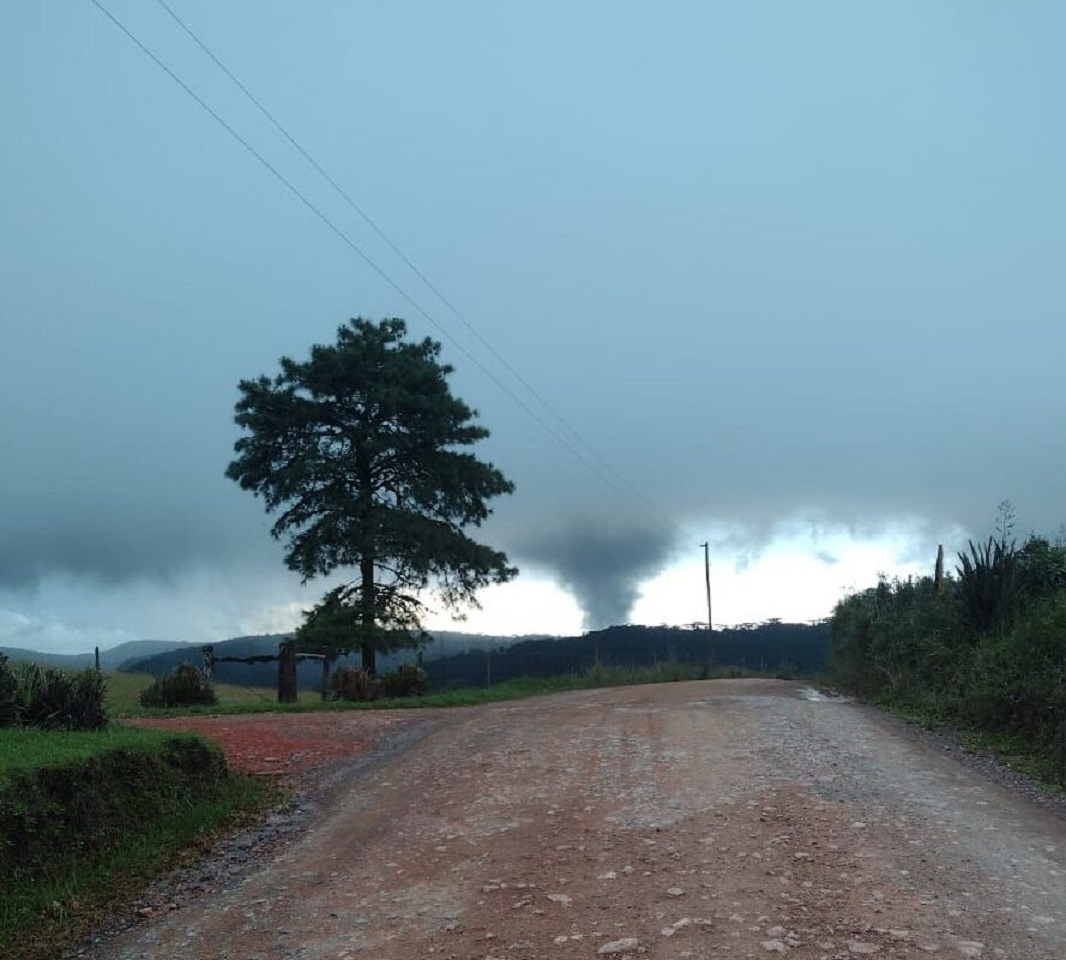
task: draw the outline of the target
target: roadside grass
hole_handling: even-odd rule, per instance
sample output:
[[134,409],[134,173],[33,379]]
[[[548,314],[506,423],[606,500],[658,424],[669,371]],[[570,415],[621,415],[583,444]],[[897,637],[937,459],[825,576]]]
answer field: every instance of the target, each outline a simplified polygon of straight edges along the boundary
[[990,756],[1012,769],[1030,778],[1039,789],[1051,795],[1066,795],[1066,787],[1062,786],[1064,765],[1063,746],[1059,745],[1057,749],[1035,743],[1023,735],[1012,733],[992,732],[961,724],[957,720],[945,717],[935,711],[881,697],[871,701],[880,709],[908,723],[930,730],[969,753]]
[[[0,849],[7,844],[31,841],[47,858],[9,869],[0,881],[0,955],[7,960],[47,960],[76,945],[100,918],[128,905],[132,892],[142,890],[150,880],[204,849],[213,839],[258,815],[275,796],[274,788],[235,772],[194,785],[169,765],[163,775],[158,760],[175,738],[158,731],[112,726],[94,733],[0,729]],[[63,838],[70,829],[60,801],[48,799],[53,789],[77,795],[77,807],[93,806],[108,811],[109,839],[101,842],[89,828],[79,844]],[[24,863],[17,847],[7,846],[7,856],[15,864]],[[157,803],[158,815],[144,816],[145,802]]]
[[725,666],[716,667],[666,660],[650,666],[634,667],[595,665],[583,672],[573,672],[552,677],[520,677],[482,686],[465,685],[445,688],[420,697],[386,698],[368,702],[323,701],[318,690],[301,690],[297,703],[278,704],[274,689],[246,687],[229,684],[215,684],[217,704],[163,709],[143,708],[137,699],[140,691],[152,681],[150,675],[108,674],[108,708],[113,717],[163,717],[197,715],[225,715],[279,712],[283,713],[349,710],[373,710],[439,708],[467,706],[594,688],[699,680],[770,676],[786,679],[808,679],[784,667],[777,671],[760,672]]
[[102,730],[81,732],[44,730],[29,728],[0,728],[0,789],[17,775],[43,767],[85,762],[110,750],[148,748],[158,745],[162,736],[158,731],[144,730],[112,723]]

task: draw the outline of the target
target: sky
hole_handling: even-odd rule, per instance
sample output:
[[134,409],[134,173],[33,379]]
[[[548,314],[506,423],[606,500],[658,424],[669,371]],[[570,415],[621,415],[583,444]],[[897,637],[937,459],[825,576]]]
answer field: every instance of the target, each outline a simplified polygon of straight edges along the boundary
[[[846,591],[931,569],[939,542],[949,556],[991,533],[1000,502],[1013,503],[1017,535],[1057,533],[1066,518],[1064,251],[1066,128],[1062,122],[1064,6],[1054,2],[573,3],[166,1],[130,0],[7,0],[0,20],[0,644],[68,653],[143,638],[201,641],[292,628],[330,584],[289,574],[261,503],[224,476],[238,432],[232,417],[239,379],[275,373],[280,356],[302,359],[351,317],[405,317],[414,336],[440,339],[455,389],[492,433],[477,449],[517,484],[478,533],[522,569],[515,583],[490,590],[460,628],[500,634],[568,633],[619,622],[684,624],[707,620],[703,546],[708,543],[715,624],[826,617]],[[192,38],[197,37],[288,133],[277,129]],[[429,625],[457,628],[439,608]],[[301,149],[349,196],[338,194]]]

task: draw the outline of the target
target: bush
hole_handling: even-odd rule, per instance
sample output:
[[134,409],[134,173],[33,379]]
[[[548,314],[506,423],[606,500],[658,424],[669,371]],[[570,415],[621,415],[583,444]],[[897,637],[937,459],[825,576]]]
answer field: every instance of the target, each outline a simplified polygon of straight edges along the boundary
[[6,655],[0,653],[0,727],[13,726],[19,723],[21,712],[21,701],[19,693],[17,680]]
[[1001,634],[1009,627],[1020,598],[1017,552],[1012,541],[1008,543],[1004,538],[990,537],[986,543],[976,545],[970,540],[968,554],[959,553],[957,594],[968,622],[977,634],[997,628]]
[[332,695],[333,699],[361,702],[377,700],[381,695],[382,684],[360,668],[343,666],[334,673],[331,683]]
[[429,688],[428,677],[425,671],[415,665],[403,663],[394,671],[384,674],[381,680],[383,693],[386,697],[395,698],[422,696],[427,693]]
[[5,656],[0,661],[0,726],[18,726],[73,730],[95,730],[104,727],[108,721],[104,706],[105,687],[103,675],[91,667],[77,674],[65,673],[61,670],[32,663],[11,665]]
[[146,707],[165,707],[207,705],[216,704],[217,695],[209,682],[192,664],[186,662],[178,665],[166,675],[158,678],[139,695],[140,703]]

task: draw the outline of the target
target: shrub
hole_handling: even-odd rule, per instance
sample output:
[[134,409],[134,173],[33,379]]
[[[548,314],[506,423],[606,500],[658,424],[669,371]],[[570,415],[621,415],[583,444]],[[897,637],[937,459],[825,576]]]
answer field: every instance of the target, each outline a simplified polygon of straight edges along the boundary
[[13,726],[19,723],[21,712],[21,700],[19,694],[18,683],[7,656],[0,653],[0,727]]
[[381,681],[383,693],[387,697],[403,697],[422,696],[426,694],[429,688],[428,677],[425,671],[415,665],[403,663],[394,671],[384,674]]
[[140,703],[146,707],[164,707],[210,705],[217,702],[217,696],[209,681],[190,663],[185,662],[178,665],[166,675],[158,678],[140,694]]
[[1032,534],[1016,555],[1016,560],[1021,588],[1027,600],[1038,600],[1052,596],[1057,592],[1066,589],[1066,546],[1059,544],[1052,544],[1045,538]]
[[34,663],[10,665],[5,657],[0,662],[0,726],[21,726],[73,730],[95,730],[106,726],[107,719],[104,703],[104,678],[98,671],[90,668],[76,674],[66,673],[56,668],[44,667]]
[[336,699],[359,702],[376,700],[380,697],[382,684],[360,668],[343,666],[334,673],[331,683],[332,697]]
[[997,628],[1000,634],[1009,626],[1019,599],[1019,583],[1017,555],[1013,542],[990,537],[987,542],[979,545],[969,541],[969,554],[959,553],[957,594],[968,622],[977,634]]

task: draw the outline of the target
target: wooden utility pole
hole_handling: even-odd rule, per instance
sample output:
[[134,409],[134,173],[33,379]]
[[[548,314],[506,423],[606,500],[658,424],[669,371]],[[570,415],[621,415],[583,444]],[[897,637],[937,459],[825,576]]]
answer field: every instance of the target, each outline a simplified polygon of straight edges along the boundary
[[713,665],[714,657],[714,641],[712,611],[712,602],[710,572],[709,549],[709,541],[700,545],[704,548],[705,564],[705,572],[706,594],[708,617],[709,653],[709,658],[708,663]]

